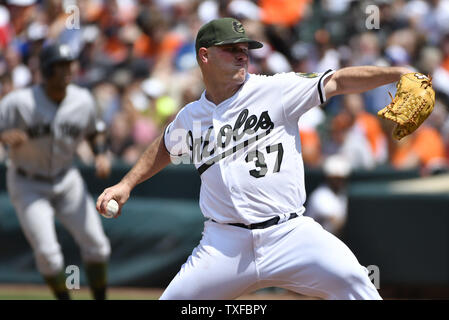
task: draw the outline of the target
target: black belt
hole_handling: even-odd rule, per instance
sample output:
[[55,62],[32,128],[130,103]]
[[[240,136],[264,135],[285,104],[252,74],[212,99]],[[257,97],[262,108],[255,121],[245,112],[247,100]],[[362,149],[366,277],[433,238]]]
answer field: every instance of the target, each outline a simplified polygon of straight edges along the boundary
[[[227,223],[227,225],[230,225],[244,228],[252,230],[255,229],[263,229],[278,224],[281,218],[278,216],[263,222],[247,225],[240,223]],[[289,218],[284,221],[284,222],[292,219],[297,217],[299,216],[295,213],[289,213]],[[218,223],[217,221],[213,220],[211,221]]]
[[26,177],[33,180],[45,182],[49,183],[53,183],[54,181],[64,175],[66,171],[64,170],[60,173],[53,177],[44,176],[39,174],[33,174],[29,173],[23,169],[21,168],[16,168],[16,172],[20,175],[24,177]]

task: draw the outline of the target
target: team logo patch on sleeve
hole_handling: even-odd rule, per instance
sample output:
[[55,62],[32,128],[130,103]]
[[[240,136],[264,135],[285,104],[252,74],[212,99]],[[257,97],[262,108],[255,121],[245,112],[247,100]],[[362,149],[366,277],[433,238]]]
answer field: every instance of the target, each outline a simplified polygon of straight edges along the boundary
[[294,73],[298,76],[306,78],[315,78],[319,76],[319,74],[317,73]]

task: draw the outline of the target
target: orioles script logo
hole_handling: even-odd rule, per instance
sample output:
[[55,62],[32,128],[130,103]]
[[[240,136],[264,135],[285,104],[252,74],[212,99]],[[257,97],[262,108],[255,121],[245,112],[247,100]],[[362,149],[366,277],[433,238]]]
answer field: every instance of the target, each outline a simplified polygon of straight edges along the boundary
[[[195,138],[191,130],[187,131],[186,139],[187,145],[191,153],[191,160],[195,163],[199,163],[204,159],[208,159],[202,166],[207,165],[206,169],[213,164],[260,139],[269,134],[274,127],[274,125],[267,111],[263,111],[258,118],[256,115],[249,115],[248,109],[244,109],[238,116],[233,126],[226,124],[219,129],[214,145],[210,146],[212,139],[211,137],[214,132],[213,126],[208,128],[204,137]],[[228,147],[230,148],[215,156],[209,159],[208,158],[215,154],[218,148],[225,149]],[[240,143],[238,143],[246,137],[253,135],[260,130],[265,131]],[[237,142],[233,147],[229,147],[232,141]]]

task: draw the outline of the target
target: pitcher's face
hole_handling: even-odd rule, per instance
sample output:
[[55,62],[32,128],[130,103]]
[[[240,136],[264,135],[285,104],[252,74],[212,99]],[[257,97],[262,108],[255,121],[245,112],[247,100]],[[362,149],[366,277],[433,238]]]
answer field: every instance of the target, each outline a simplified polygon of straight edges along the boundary
[[214,72],[217,77],[222,77],[237,84],[242,84],[245,80],[248,68],[249,59],[248,48],[248,43],[239,43],[235,44],[231,44],[215,46],[208,48],[209,56],[209,62],[211,65],[211,71]]

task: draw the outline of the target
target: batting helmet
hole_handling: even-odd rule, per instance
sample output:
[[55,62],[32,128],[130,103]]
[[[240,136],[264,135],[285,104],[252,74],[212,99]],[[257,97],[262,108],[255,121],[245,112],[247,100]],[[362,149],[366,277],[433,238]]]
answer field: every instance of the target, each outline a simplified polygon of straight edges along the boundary
[[40,53],[40,65],[41,71],[44,77],[49,77],[52,72],[52,66],[54,63],[67,61],[68,62],[75,60],[75,57],[72,51],[68,45],[55,43],[56,44],[51,44],[43,47]]

